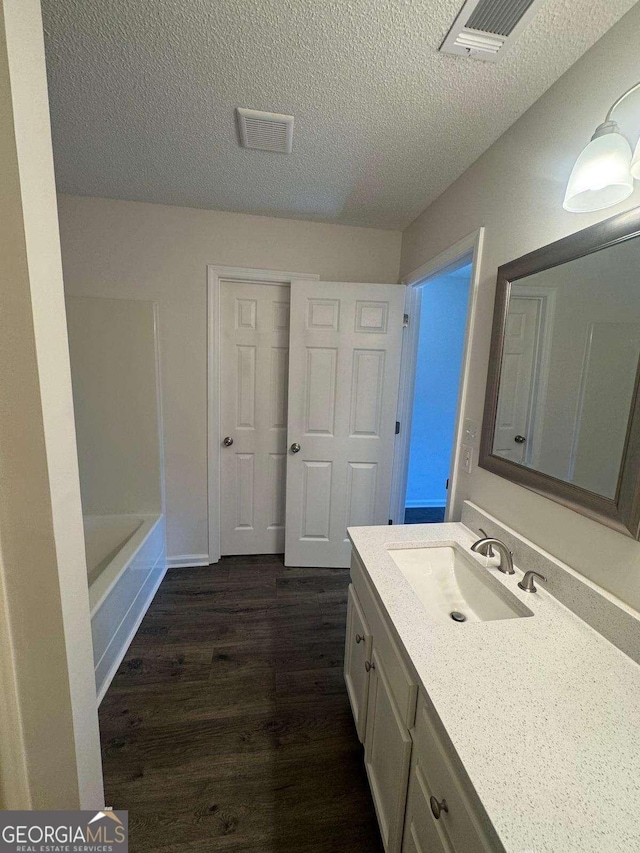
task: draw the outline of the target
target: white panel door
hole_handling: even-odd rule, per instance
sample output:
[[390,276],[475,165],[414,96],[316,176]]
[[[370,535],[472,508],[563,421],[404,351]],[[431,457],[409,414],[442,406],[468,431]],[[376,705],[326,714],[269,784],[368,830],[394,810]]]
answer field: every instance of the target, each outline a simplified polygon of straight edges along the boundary
[[223,438],[221,453],[221,555],[282,553],[284,549],[288,362],[289,352],[289,309],[290,287],[281,285],[234,282],[221,282],[221,434]]
[[285,564],[292,566],[349,567],[350,545],[346,535],[347,527],[388,524],[403,322],[405,286],[304,281],[292,283],[289,382],[286,545]]
[[512,297],[509,304],[509,311],[506,323],[500,389],[495,432],[493,453],[519,463],[526,461],[527,443],[532,438],[527,434],[531,414],[532,386],[535,364],[540,316],[540,300],[526,297]]

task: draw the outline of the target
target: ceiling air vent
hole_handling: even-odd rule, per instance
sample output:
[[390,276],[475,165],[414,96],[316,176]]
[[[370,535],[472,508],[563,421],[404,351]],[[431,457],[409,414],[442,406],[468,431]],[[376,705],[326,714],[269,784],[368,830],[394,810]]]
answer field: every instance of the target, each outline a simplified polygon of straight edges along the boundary
[[513,43],[534,15],[542,0],[467,0],[440,48],[441,52],[488,61],[497,61]]
[[285,153],[291,153],[292,147],[294,117],[242,108],[237,108],[241,144],[246,148]]

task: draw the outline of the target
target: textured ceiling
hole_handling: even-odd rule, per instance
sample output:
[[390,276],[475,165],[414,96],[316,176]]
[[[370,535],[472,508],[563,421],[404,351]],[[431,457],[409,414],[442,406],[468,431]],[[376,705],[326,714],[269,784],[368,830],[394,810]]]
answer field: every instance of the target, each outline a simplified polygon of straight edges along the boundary
[[[56,172],[60,192],[401,229],[453,181],[588,48],[633,5],[636,0],[546,0],[514,48],[496,65],[440,54],[437,50],[463,0],[43,0]],[[235,106],[295,114],[294,153],[288,156],[239,148],[234,113]]]

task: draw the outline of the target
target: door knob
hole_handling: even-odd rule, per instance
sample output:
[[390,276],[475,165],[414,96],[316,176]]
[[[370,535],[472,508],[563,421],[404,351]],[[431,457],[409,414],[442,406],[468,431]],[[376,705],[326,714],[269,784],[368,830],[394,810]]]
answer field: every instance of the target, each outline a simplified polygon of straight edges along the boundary
[[233,445],[233,438],[229,436],[228,436],[223,439],[223,445],[227,447]]
[[519,444],[525,443],[527,438],[521,435],[516,435],[514,441]]
[[297,453],[301,450],[301,446],[299,443],[295,442],[291,444],[290,449],[292,453]]

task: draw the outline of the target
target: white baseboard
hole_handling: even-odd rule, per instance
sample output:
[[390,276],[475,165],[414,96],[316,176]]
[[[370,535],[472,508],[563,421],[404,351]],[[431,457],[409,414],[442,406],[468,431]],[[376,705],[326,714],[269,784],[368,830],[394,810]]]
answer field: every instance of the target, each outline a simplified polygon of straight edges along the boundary
[[405,508],[425,508],[444,507],[446,504],[446,496],[442,499],[428,500],[424,500],[406,501]]
[[168,568],[178,568],[201,567],[210,565],[210,559],[208,554],[187,554],[167,558],[167,564]]

